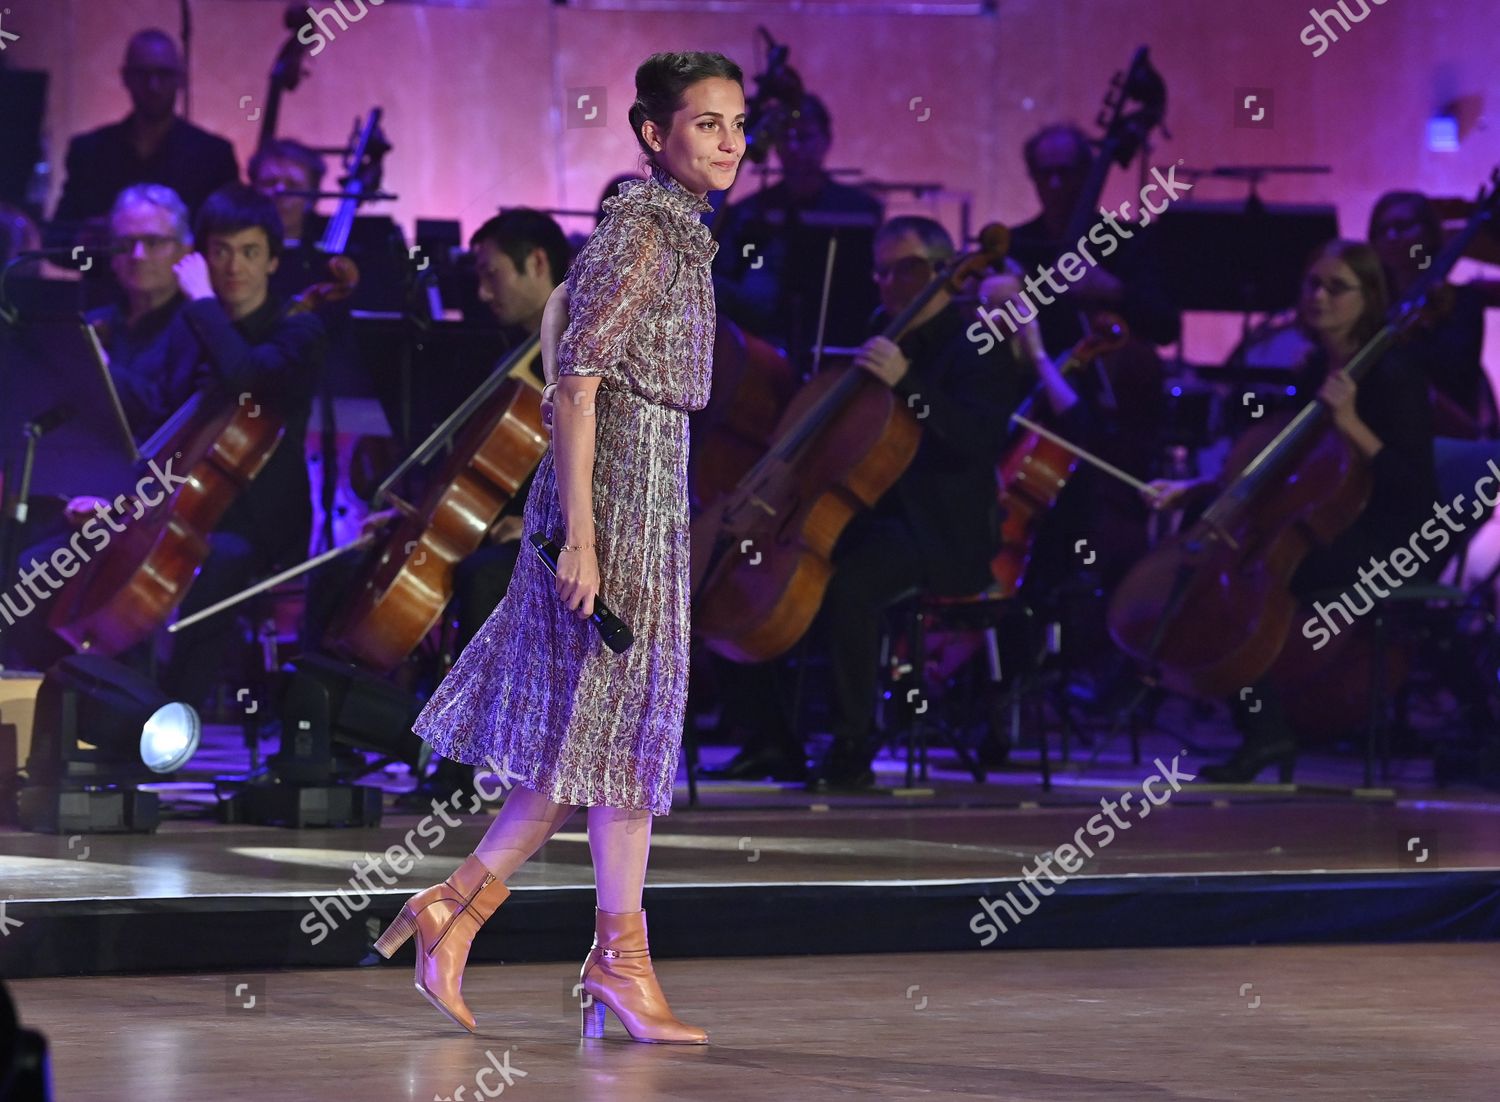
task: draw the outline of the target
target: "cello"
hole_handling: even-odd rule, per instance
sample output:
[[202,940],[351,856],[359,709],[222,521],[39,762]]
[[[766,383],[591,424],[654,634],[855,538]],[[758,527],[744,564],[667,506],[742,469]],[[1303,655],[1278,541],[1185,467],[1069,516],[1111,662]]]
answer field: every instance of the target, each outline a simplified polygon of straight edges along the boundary
[[[338,617],[330,626],[323,643],[337,654],[387,674],[406,659],[439,620],[452,594],[454,568],[481,546],[489,530],[537,466],[551,442],[541,418],[541,389],[529,368],[540,351],[540,334],[534,334],[507,356],[484,384],[439,427],[422,447],[385,480],[376,497],[393,502],[403,516],[367,560]],[[436,452],[438,445],[456,434],[455,446],[418,508],[402,503],[388,490],[409,466]]]
[[[1295,572],[1314,544],[1328,544],[1357,518],[1368,501],[1373,481],[1368,464],[1332,425],[1325,404],[1314,399],[1283,425],[1272,422],[1251,429],[1236,443],[1225,468],[1235,473],[1196,522],[1163,542],[1133,567],[1111,596],[1107,620],[1113,640],[1168,688],[1191,695],[1222,698],[1251,686],[1281,663],[1298,606],[1288,587]],[[1344,370],[1357,383],[1421,315],[1430,295],[1474,238],[1493,218],[1500,187],[1500,168],[1467,226],[1447,246],[1393,309],[1386,323],[1352,359]]]
[[690,416],[689,485],[690,506],[696,513],[723,499],[768,448],[778,420],[797,388],[793,370],[785,354],[766,341],[746,331],[722,315],[716,321],[711,391],[707,405]]
[[[113,656],[144,640],[169,619],[181,603],[211,550],[209,536],[237,496],[251,484],[281,443],[287,424],[281,412],[213,389],[195,394],[145,443],[141,485],[153,472],[187,468],[186,480],[146,511],[139,500],[127,526],[60,587],[48,628],[79,650]],[[309,286],[288,305],[287,315],[315,311],[350,296],[359,281],[357,266],[342,251],[358,199],[377,186],[380,158],[388,147],[379,135],[379,108],[374,109],[355,148],[349,198],[322,243],[329,255],[329,280]],[[116,498],[115,509],[122,513],[121,498]]]
[[[1002,514],[1001,547],[990,563],[997,597],[1015,597],[1023,585],[1033,542],[1041,520],[1055,505],[1079,464],[1078,454],[1031,429],[1023,428],[1006,448],[995,468]],[[1057,371],[1065,378],[1102,355],[1121,349],[1130,337],[1122,319],[1103,313],[1092,320],[1090,333],[1069,351]],[[1044,392],[1040,383],[1023,401],[1015,413],[1031,418]]]
[[[185,596],[211,550],[209,536],[237,496],[247,488],[270,459],[285,433],[285,418],[278,410],[216,388],[198,392],[173,414],[144,445],[135,508],[128,516],[125,496],[116,497],[110,517],[129,521],[58,589],[48,628],[80,651],[113,656],[145,640],[171,616]],[[349,262],[335,270],[336,280],[310,288],[288,307],[287,314],[310,311],[348,294],[357,275]],[[147,500],[141,485],[165,481],[155,503]]]
[[[831,551],[855,513],[872,506],[911,464],[920,441],[921,426],[910,405],[863,368],[851,366],[822,373],[799,391],[782,418],[771,446],[724,500],[694,518],[691,531],[691,571],[694,626],[709,648],[735,662],[760,662],[784,653],[806,632],[820,606],[832,572]],[[938,292],[957,293],[967,279],[1002,261],[1010,238],[1004,226],[993,223],[980,232],[980,248],[939,273],[881,333],[889,340],[899,340],[916,316]]]

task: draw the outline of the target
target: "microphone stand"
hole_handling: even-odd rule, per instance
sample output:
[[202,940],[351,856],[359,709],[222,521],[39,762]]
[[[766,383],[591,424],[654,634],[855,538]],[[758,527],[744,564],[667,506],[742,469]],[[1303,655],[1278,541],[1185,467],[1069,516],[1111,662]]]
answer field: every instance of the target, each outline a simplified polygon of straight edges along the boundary
[[191,40],[192,34],[190,0],[180,0],[181,22],[181,36],[183,56],[183,119],[190,121],[191,117]]
[[22,431],[24,442],[18,479],[12,477],[15,473],[11,456],[7,454],[5,462],[5,490],[0,520],[0,566],[6,578],[17,573],[18,564],[17,560],[21,552],[20,537],[28,517],[28,507],[37,443],[50,426],[39,423],[41,419],[26,422]]

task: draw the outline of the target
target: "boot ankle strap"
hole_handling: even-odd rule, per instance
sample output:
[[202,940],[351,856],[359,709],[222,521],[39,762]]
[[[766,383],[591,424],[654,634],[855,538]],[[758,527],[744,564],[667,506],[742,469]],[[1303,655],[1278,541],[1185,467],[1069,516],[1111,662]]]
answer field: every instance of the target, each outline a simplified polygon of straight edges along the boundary
[[649,957],[649,949],[633,950],[619,950],[607,948],[599,948],[600,956],[607,958],[628,958]]

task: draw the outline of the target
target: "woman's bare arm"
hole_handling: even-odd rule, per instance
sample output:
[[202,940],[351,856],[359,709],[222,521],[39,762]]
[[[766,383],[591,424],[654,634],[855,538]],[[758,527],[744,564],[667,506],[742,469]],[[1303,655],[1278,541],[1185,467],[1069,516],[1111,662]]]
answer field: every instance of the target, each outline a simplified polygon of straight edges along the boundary
[[558,382],[558,348],[561,338],[569,323],[567,283],[563,282],[557,285],[548,300],[544,310],[540,334],[541,352],[545,382],[549,384]]
[[598,591],[600,579],[596,553],[592,489],[596,439],[595,399],[601,380],[598,376],[569,375],[560,378],[556,393],[553,449],[558,497],[565,527],[565,545],[584,549],[560,554],[557,575],[557,591],[566,606],[585,619],[593,614],[593,600]]
[[557,285],[547,301],[544,311],[540,334],[540,349],[545,383],[541,406],[542,426],[550,433],[553,427],[554,405],[556,386],[558,379],[558,346],[569,322],[567,286],[565,282]]

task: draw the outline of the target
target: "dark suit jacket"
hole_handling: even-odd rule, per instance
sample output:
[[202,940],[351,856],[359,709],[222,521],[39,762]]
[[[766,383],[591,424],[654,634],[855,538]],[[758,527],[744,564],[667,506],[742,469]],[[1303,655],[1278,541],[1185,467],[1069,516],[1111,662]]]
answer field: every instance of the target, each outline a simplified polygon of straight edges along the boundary
[[[1123,282],[1123,300],[1117,309],[1129,325],[1133,336],[1159,346],[1175,343],[1181,336],[1181,314],[1167,295],[1161,257],[1155,247],[1154,228],[1142,228],[1127,224],[1134,236],[1121,242],[1111,256],[1104,258],[1100,249],[1091,245],[1091,254],[1100,261],[1100,266]],[[1021,266],[1026,276],[1034,276],[1042,265],[1054,265],[1061,253],[1074,247],[1050,241],[1040,216],[1013,228],[1009,253]],[[1049,354],[1055,356],[1078,342],[1082,334],[1077,296],[1069,292],[1056,297],[1053,303],[1039,308],[1044,344]]]
[[276,409],[285,419],[286,430],[278,447],[249,488],[237,497],[215,530],[243,534],[262,556],[262,566],[287,565],[305,559],[310,537],[311,499],[303,444],[312,396],[317,392],[326,351],[326,335],[321,321],[313,314],[285,316],[285,303],[271,297],[258,311],[234,323],[215,299],[191,301],[181,308],[163,336],[116,378],[126,410],[140,439],[146,439],[197,391],[213,389]]
[[876,513],[903,517],[916,538],[930,591],[948,596],[977,592],[991,584],[990,561],[1000,545],[995,464],[1006,437],[1008,419],[1018,403],[1015,374],[998,356],[982,357],[963,331],[972,318],[952,303],[898,343],[911,365],[894,389],[918,418],[923,433],[916,457],[903,475],[877,503]]
[[72,138],[67,152],[65,185],[53,219],[60,222],[74,222],[108,214],[118,194],[133,183],[158,183],[172,188],[193,214],[216,188],[239,180],[239,168],[230,142],[178,118],[155,153],[143,161],[129,142],[128,120],[105,126]]
[[719,312],[756,335],[787,347],[797,356],[815,339],[829,237],[836,232],[838,237],[824,343],[837,346],[857,344],[867,332],[872,313],[880,303],[872,278],[874,233],[884,218],[881,201],[857,188],[839,184],[830,178],[809,204],[796,204],[783,183],[775,184],[730,207],[725,213],[719,248],[713,263],[716,303]]

